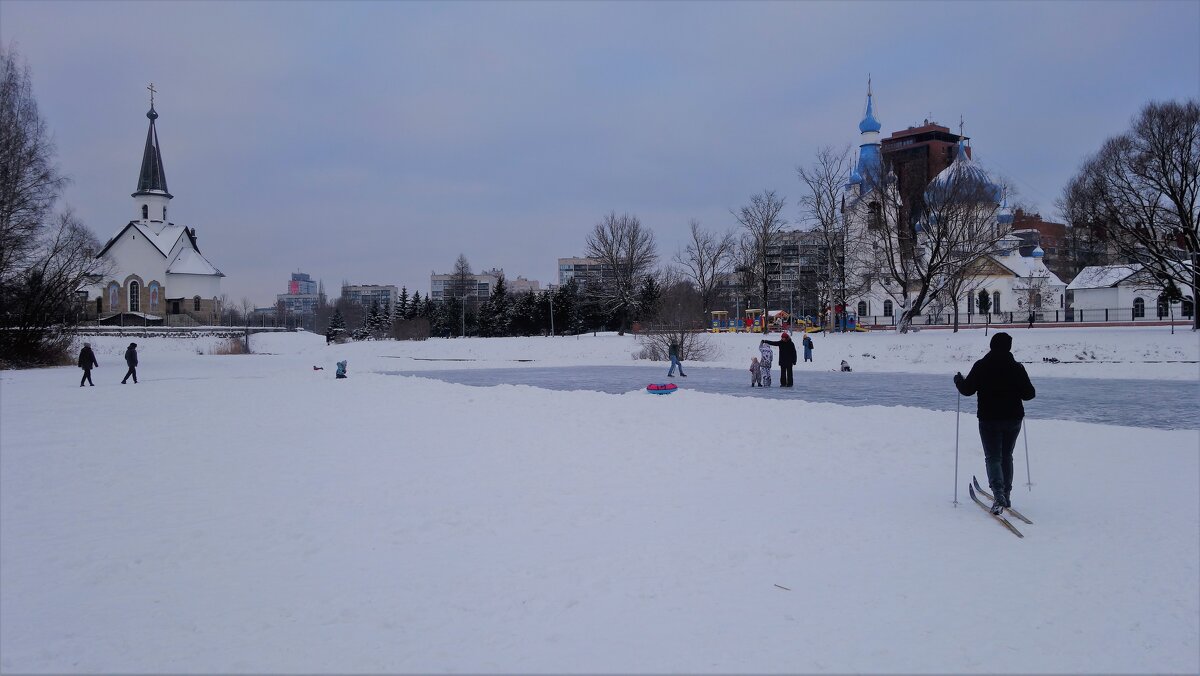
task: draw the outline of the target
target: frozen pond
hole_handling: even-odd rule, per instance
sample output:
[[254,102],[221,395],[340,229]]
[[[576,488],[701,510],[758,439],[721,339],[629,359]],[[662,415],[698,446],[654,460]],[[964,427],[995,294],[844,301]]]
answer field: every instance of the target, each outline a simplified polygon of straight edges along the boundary
[[[1183,381],[1048,378],[1035,378],[1036,399],[1026,404],[1026,415],[1031,418],[1067,420],[1125,426],[1170,429],[1200,429],[1200,383]],[[672,379],[682,388],[728,395],[827,402],[853,406],[910,406],[928,409],[955,411],[958,396],[949,375],[808,371],[796,368],[794,389],[778,388],[778,368],[774,369],[775,388],[749,388],[749,371],[724,368],[689,368],[688,377]],[[665,367],[629,366],[585,366],[577,367],[525,367],[412,372],[391,370],[385,373],[430,378],[473,386],[516,384],[555,390],[590,390],[617,394],[641,389],[651,382],[667,382]],[[976,406],[974,397],[962,399],[962,412],[974,417]]]

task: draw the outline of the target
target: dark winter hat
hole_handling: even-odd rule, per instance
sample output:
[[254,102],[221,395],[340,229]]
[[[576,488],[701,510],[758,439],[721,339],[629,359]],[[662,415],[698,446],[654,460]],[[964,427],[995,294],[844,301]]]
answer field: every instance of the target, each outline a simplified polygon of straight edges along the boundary
[[1006,352],[1011,351],[1012,342],[1012,338],[1008,333],[1000,332],[994,335],[990,342],[990,346],[991,350]]
[[138,345],[134,342],[131,342],[129,346],[130,348],[135,347]]

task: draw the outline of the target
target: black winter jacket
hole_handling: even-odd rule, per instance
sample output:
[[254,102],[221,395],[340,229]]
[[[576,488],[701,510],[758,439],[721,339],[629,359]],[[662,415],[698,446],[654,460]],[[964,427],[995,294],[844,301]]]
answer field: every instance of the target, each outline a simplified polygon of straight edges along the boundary
[[78,361],[78,367],[88,370],[99,365],[92,350],[88,347],[84,347],[80,353]]
[[126,351],[124,356],[128,366],[132,367],[136,367],[138,364],[138,359],[137,352],[135,348],[128,348]]
[[1021,420],[1024,416],[1022,401],[1032,400],[1035,396],[1035,390],[1023,365],[1017,362],[1010,351],[992,350],[974,364],[968,375],[962,379],[955,378],[955,384],[961,395],[970,396],[978,393],[977,417],[981,420]]
[[779,364],[782,366],[789,366],[797,364],[797,351],[794,342],[789,339],[777,341],[763,340],[767,344],[779,347]]

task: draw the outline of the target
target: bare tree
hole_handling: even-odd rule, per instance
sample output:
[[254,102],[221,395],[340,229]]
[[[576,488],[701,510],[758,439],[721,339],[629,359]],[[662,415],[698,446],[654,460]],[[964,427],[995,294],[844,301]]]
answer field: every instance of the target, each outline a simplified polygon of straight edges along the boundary
[[242,296],[240,303],[240,307],[243,319],[243,321],[248,324],[254,309],[254,306],[251,300],[247,296]]
[[774,191],[766,191],[752,196],[749,204],[732,213],[745,230],[742,242],[742,261],[743,273],[753,280],[753,287],[759,291],[764,313],[768,310],[769,289],[772,272],[769,261],[772,247],[776,246],[787,220],[781,214],[785,204],[784,198],[777,196]]
[[[1117,253],[1128,262],[1141,263],[1170,296],[1181,296],[1181,289],[1190,289],[1193,301],[1200,300],[1200,180],[1200,105],[1196,100],[1148,103],[1134,120],[1130,130],[1105,142],[1100,151],[1086,162],[1065,190],[1060,206],[1072,227],[1100,227]],[[1200,328],[1200,313],[1193,312],[1193,330]]]
[[897,328],[902,333],[907,332],[912,320],[932,297],[937,296],[969,267],[994,250],[999,239],[1007,234],[1007,229],[998,225],[999,189],[963,152],[956,161],[927,187],[915,218],[901,218],[907,209],[897,191],[892,188],[894,180],[891,174],[880,179],[873,179],[880,201],[868,203],[873,252],[884,290],[898,303],[900,310]]
[[689,223],[691,238],[684,251],[676,253],[675,261],[694,284],[700,298],[700,310],[702,319],[706,320],[715,300],[719,284],[732,268],[737,245],[736,239],[731,232],[719,234],[703,230],[697,220],[693,219]]
[[55,148],[33,95],[31,75],[28,66],[18,63],[18,54],[0,47],[0,285],[12,282],[30,263],[42,242],[41,237],[47,226],[47,220],[67,181],[59,172],[54,160]]
[[797,167],[797,175],[805,191],[800,201],[802,220],[818,235],[826,254],[827,269],[824,276],[825,302],[830,308],[846,304],[847,299],[859,295],[870,287],[870,267],[858,264],[853,253],[865,249],[862,243],[851,239],[860,233],[848,229],[844,212],[844,188],[850,176],[851,162],[848,146],[837,150],[830,145],[818,150],[813,164],[809,167]]
[[617,215],[615,211],[608,214],[594,226],[586,241],[585,250],[587,257],[597,260],[606,271],[597,284],[593,284],[606,311],[619,317],[621,335],[629,329],[632,316],[638,307],[640,286],[647,275],[651,273],[658,257],[654,233],[644,226],[636,216],[628,214]]
[[460,253],[455,263],[451,274],[450,287],[449,291],[451,296],[461,300],[466,298],[473,289],[474,282],[474,278],[470,264],[465,255]]

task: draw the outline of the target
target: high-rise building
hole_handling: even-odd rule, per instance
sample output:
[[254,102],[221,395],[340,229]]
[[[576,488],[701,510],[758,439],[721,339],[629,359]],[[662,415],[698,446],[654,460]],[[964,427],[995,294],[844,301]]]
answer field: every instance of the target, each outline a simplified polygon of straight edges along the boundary
[[313,281],[307,273],[297,272],[292,274],[288,283],[288,292],[284,294],[277,294],[277,306],[284,314],[307,315],[314,314],[321,301],[317,282]]
[[[880,143],[883,162],[896,176],[899,195],[907,207],[902,215],[912,223],[919,219],[923,208],[926,188],[935,177],[954,162],[961,140],[970,140],[966,137],[952,133],[950,129],[925,118],[922,125],[895,132]],[[973,158],[970,146],[964,146],[968,159]]]
[[365,309],[369,310],[374,304],[378,304],[381,309],[389,311],[395,307],[399,293],[398,288],[394,285],[354,285],[346,284],[342,286],[341,297],[346,300],[359,304]]
[[[502,269],[494,268],[488,271],[470,275],[467,287],[464,291],[466,297],[482,300],[490,297],[499,278],[504,275],[506,290],[509,294],[540,291],[540,285],[538,281],[519,276],[512,278],[508,278]],[[456,276],[452,274],[443,274],[431,273],[430,280],[430,297],[435,301],[440,301],[455,296],[454,286],[457,282]]]
[[582,288],[590,281],[598,279],[611,278],[615,276],[614,272],[610,266],[595,259],[587,258],[558,258],[558,285],[565,285],[573,278]]

